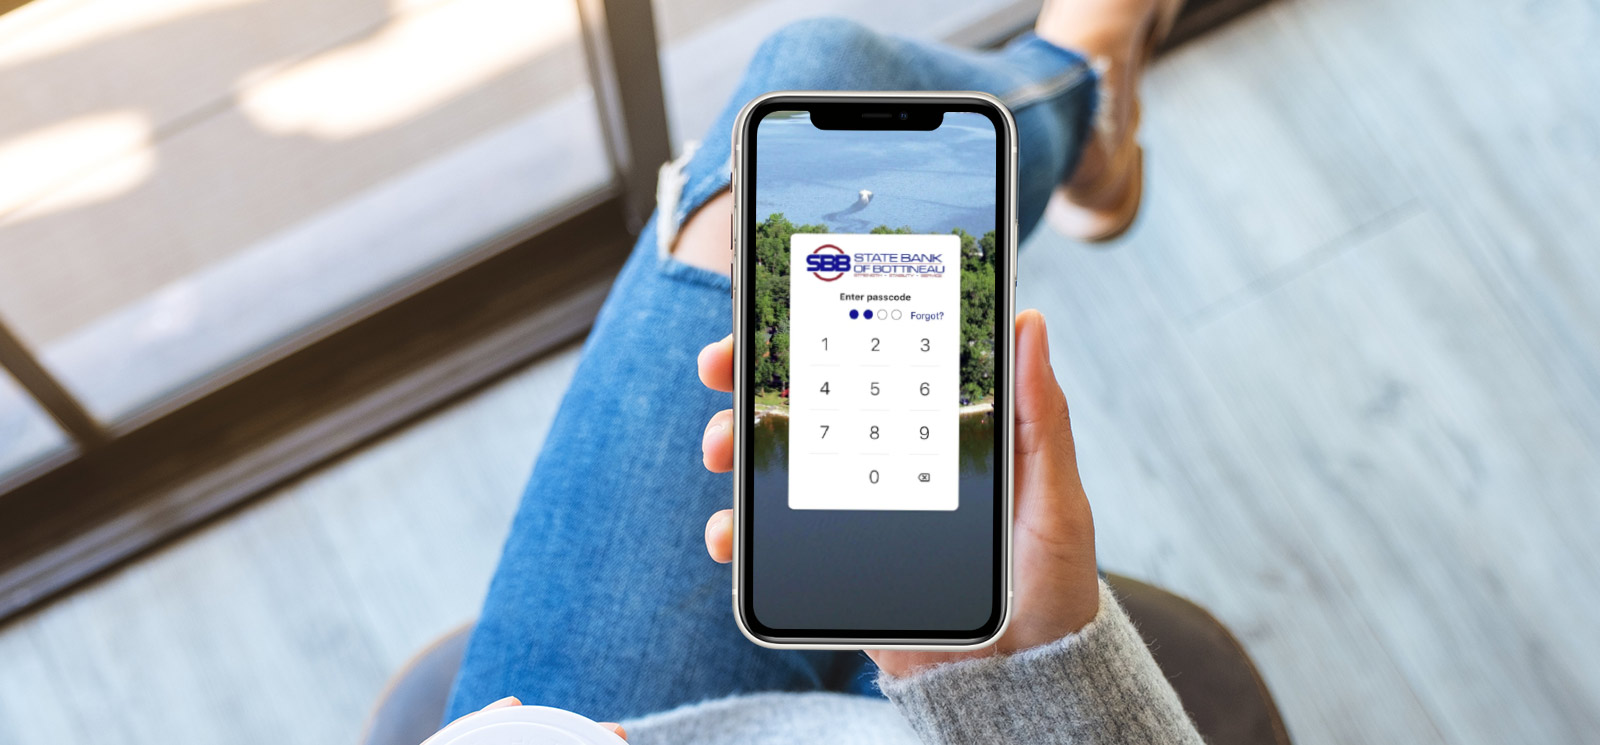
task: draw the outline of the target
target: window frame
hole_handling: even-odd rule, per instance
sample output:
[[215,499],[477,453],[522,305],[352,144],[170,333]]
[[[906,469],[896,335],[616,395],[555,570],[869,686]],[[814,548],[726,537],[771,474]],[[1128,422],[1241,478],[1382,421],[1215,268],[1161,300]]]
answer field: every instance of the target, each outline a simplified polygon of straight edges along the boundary
[[[515,231],[371,297],[115,422],[100,422],[0,319],[0,366],[68,435],[70,446],[0,476],[0,621],[219,515],[310,469],[472,391],[585,334],[654,203],[656,167],[671,158],[652,3],[623,0],[577,0],[584,50],[613,177],[604,187],[582,194]],[[22,6],[28,0],[0,0],[0,14]]]

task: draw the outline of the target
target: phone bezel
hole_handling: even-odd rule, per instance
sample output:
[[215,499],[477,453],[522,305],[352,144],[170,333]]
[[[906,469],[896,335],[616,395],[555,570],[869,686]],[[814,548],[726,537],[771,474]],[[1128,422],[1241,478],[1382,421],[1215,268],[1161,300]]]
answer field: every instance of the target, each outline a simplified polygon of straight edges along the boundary
[[750,315],[754,312],[753,299],[739,290],[753,286],[754,262],[746,250],[756,231],[754,210],[755,129],[766,114],[780,110],[825,111],[832,115],[905,110],[917,113],[902,127],[895,118],[860,118],[867,129],[918,129],[919,114],[965,110],[986,115],[997,129],[996,164],[997,242],[1003,249],[997,264],[997,318],[1013,319],[1016,254],[1016,127],[1010,111],[997,99],[983,92],[793,92],[770,92],[751,101],[740,111],[734,130],[732,190],[735,194],[733,288],[735,363],[735,422],[733,607],[738,626],[749,640],[766,647],[828,649],[890,648],[951,650],[980,648],[994,642],[1009,624],[1012,593],[1011,538],[1013,503],[1012,441],[1014,418],[1014,341],[1009,329],[997,329],[996,341],[1004,350],[997,358],[997,377],[1003,381],[996,394],[998,474],[995,498],[995,587],[990,617],[977,629],[950,631],[906,629],[884,630],[773,629],[758,622],[751,606],[749,555],[751,526],[748,517],[753,501],[752,444],[749,437],[754,396],[749,345],[743,342]]

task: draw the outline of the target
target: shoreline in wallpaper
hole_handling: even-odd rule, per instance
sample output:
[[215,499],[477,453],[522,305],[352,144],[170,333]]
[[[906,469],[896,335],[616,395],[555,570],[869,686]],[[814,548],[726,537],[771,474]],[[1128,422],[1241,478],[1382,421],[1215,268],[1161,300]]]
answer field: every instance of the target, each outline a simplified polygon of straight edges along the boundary
[[[788,406],[779,406],[767,404],[756,404],[754,417],[757,422],[764,417],[768,416],[784,418],[789,418]],[[958,410],[958,415],[965,416],[991,413],[994,409],[992,400],[960,406]]]

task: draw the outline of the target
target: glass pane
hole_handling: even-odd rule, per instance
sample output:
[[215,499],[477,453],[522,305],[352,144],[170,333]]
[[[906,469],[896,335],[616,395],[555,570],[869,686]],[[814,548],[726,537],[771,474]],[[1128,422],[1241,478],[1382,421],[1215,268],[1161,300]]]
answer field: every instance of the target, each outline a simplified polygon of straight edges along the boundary
[[679,148],[684,141],[702,139],[708,126],[725,105],[751,57],[764,38],[779,27],[796,20],[822,16],[846,17],[883,32],[929,39],[941,39],[1012,4],[1015,0],[653,0],[662,52],[662,72],[674,147]]
[[0,370],[0,479],[43,456],[66,448],[70,443],[64,434],[49,417],[26,393],[5,370]]
[[219,370],[607,182],[610,174],[584,62],[574,2],[541,0],[35,0],[0,19],[0,219],[0,313],[96,415],[113,420]]

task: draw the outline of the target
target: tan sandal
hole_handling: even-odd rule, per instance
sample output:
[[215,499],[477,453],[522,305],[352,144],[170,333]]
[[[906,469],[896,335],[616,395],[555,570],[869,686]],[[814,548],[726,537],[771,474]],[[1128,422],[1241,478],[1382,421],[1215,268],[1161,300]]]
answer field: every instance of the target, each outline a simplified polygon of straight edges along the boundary
[[1098,124],[1094,138],[1089,142],[1072,177],[1056,189],[1047,205],[1045,219],[1052,228],[1063,235],[1089,243],[1104,243],[1120,237],[1135,223],[1142,202],[1144,152],[1137,139],[1140,115],[1137,81],[1156,50],[1169,34],[1184,4],[1184,0],[1158,0],[1141,55],[1135,59],[1128,74],[1135,82],[1129,90],[1133,98],[1130,116],[1119,140],[1110,142],[1104,125]]

